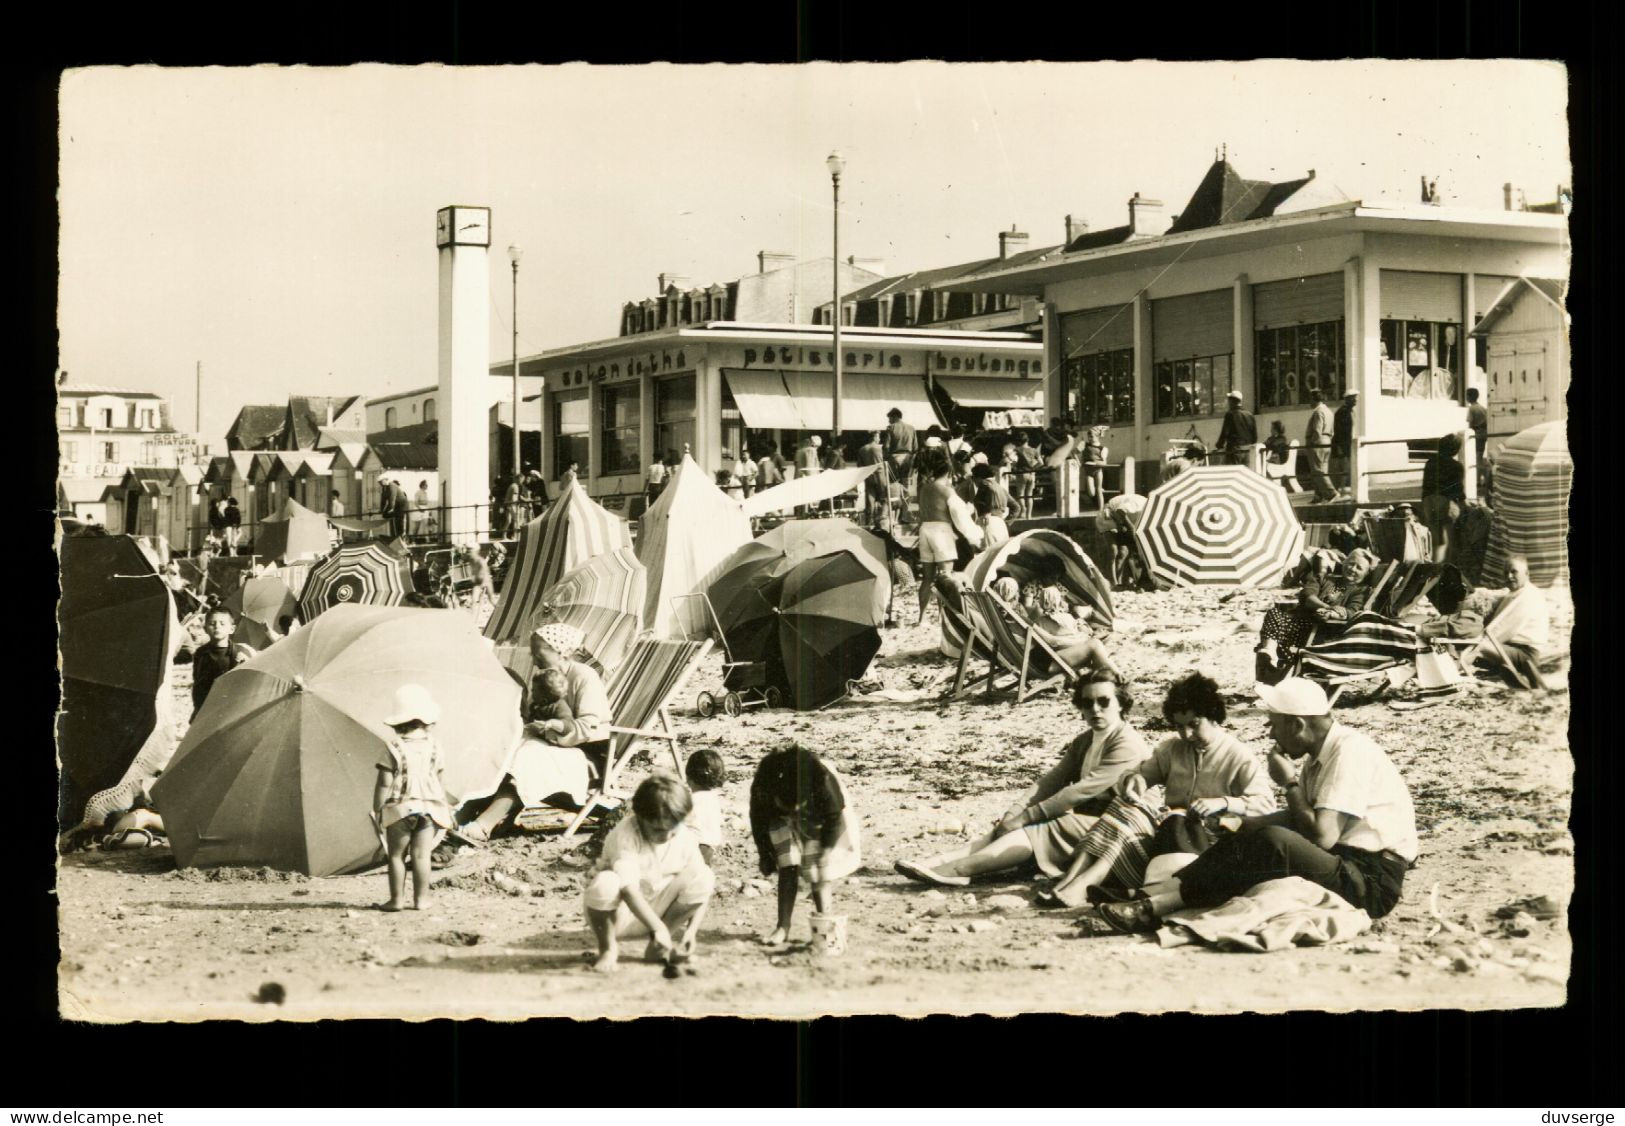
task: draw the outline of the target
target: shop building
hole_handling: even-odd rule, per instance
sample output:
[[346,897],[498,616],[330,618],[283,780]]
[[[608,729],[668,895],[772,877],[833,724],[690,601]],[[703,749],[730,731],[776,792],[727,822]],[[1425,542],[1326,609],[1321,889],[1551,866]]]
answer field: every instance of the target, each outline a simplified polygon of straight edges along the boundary
[[[521,377],[541,385],[543,470],[552,482],[573,462],[592,496],[607,507],[625,509],[628,499],[642,494],[644,470],[658,456],[687,449],[709,471],[731,464],[743,449],[757,455],[771,445],[789,456],[802,436],[814,432],[828,439],[833,413],[832,331],[808,324],[761,324],[711,322],[568,347],[520,359]],[[994,403],[1030,406],[1044,402],[1043,345],[1032,333],[866,328],[842,330],[844,445],[855,451],[865,430],[884,429],[892,407],[920,431],[942,421],[930,398],[938,386]]]
[[1472,329],[1514,278],[1565,278],[1567,219],[1560,214],[1352,200],[1314,175],[1282,182],[1245,180],[1220,156],[1180,214],[1167,216],[1160,201],[1134,196],[1124,226],[1076,233],[1061,252],[1039,261],[1001,265],[955,283],[956,288],[1032,295],[1044,302],[1049,409],[1086,425],[1106,426],[1112,456],[1156,460],[1193,429],[1211,446],[1230,390],[1240,390],[1262,436],[1278,418],[1291,438],[1303,437],[1313,390],[1335,406],[1348,389],[1361,392],[1355,422],[1369,470],[1381,472],[1410,464],[1409,440],[1424,442],[1465,428],[1465,389],[1490,390],[1487,347],[1473,345]]

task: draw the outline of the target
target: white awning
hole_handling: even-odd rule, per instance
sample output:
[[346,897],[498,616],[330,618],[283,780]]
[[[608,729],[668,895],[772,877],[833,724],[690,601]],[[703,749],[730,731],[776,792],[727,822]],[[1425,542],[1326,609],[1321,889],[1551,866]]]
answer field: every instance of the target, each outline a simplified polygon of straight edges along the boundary
[[935,381],[963,408],[1044,410],[1044,381],[1040,379],[1017,380],[989,378],[938,376]]
[[795,401],[787,389],[779,372],[775,370],[749,371],[725,368],[723,372],[735,402],[746,425],[754,429],[773,429],[796,430],[809,429],[803,422]]
[[[822,372],[723,370],[746,425],[752,428],[829,431],[833,423],[833,373]],[[903,412],[903,420],[920,429],[940,424],[919,376],[843,373],[843,428],[847,430],[882,430],[890,423],[886,413],[895,406]]]

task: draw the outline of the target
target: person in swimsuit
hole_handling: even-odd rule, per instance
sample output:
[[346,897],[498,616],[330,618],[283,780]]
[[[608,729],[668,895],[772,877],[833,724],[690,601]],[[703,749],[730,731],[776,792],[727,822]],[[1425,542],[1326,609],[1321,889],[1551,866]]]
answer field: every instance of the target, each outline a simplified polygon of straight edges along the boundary
[[932,446],[917,454],[916,463],[923,481],[919,493],[919,556],[922,564],[917,625],[923,623],[939,569],[952,567],[957,559],[957,544],[949,506],[952,495],[952,469],[943,446]]

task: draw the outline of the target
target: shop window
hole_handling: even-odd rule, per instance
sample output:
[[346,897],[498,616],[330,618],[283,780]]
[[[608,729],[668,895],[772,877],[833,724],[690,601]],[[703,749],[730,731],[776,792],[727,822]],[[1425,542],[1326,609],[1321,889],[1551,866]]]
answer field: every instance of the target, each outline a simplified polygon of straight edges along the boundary
[[1395,319],[1382,321],[1380,327],[1381,369],[1381,392],[1387,396],[1463,403],[1461,325],[1450,323]]
[[1134,418],[1134,349],[1122,349],[1068,359],[1063,366],[1066,412],[1081,426],[1109,425],[1132,425]]
[[436,404],[434,399],[431,398],[424,401],[422,411],[422,418],[424,422],[434,421],[436,417]]
[[1211,418],[1223,413],[1227,394],[1233,387],[1232,354],[1226,354],[1157,363],[1154,373],[1157,388],[1156,417],[1158,421],[1185,418]]
[[1339,320],[1316,324],[1257,330],[1255,336],[1257,375],[1256,402],[1258,410],[1283,409],[1310,404],[1310,391],[1319,390],[1326,402],[1335,403],[1341,399],[1344,391],[1343,351],[1343,322]]
[[654,382],[654,404],[655,416],[654,447],[656,456],[664,456],[669,452],[681,457],[687,444],[692,450],[696,435],[696,380],[693,374]]
[[389,407],[385,409],[384,418],[384,427],[386,430],[395,428],[397,421],[397,410],[393,407]]
[[639,446],[640,403],[638,384],[602,387],[599,395],[600,441],[600,474],[637,474],[640,469]]
[[576,392],[568,396],[560,396],[555,399],[555,408],[552,414],[553,421],[554,479],[562,475],[572,462],[583,468],[588,465],[589,439],[589,408],[586,392]]

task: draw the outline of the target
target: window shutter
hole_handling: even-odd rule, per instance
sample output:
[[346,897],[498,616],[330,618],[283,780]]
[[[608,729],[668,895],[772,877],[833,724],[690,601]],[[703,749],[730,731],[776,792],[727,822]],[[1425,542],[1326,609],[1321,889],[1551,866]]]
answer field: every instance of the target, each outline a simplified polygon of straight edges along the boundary
[[1227,289],[1152,301],[1153,358],[1156,362],[1200,356],[1228,354],[1234,351],[1232,335],[1233,293]]
[[1339,272],[1258,284],[1254,286],[1254,328],[1259,330],[1325,322],[1344,319],[1344,275]]
[[1462,320],[1462,282],[1459,274],[1381,270],[1379,304],[1381,319],[1443,322],[1460,324]]
[[1131,302],[1122,305],[1065,314],[1061,317],[1062,359],[1132,348],[1134,343],[1134,310]]

